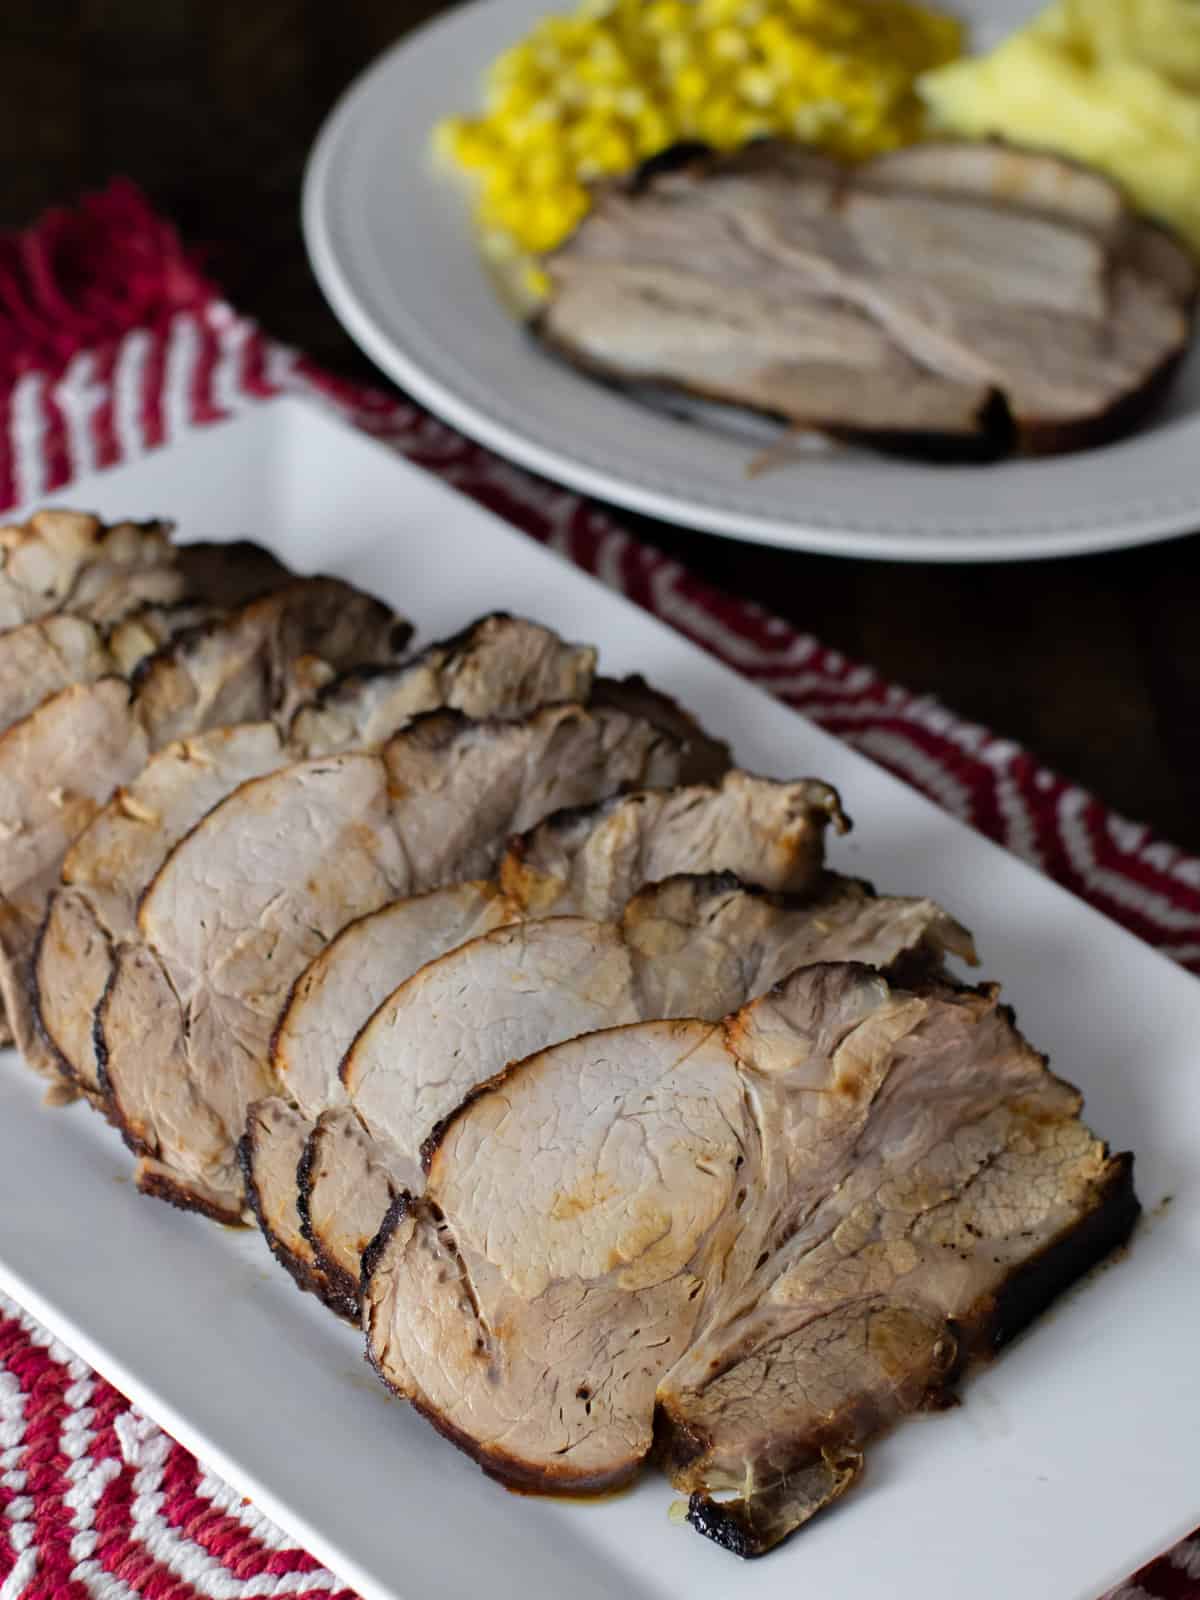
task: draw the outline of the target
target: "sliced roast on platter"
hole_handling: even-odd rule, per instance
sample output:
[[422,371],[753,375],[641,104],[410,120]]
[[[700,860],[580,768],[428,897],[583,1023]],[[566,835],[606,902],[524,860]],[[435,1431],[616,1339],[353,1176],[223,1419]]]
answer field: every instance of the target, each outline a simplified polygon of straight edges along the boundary
[[341,1309],[355,1306],[359,1260],[397,1189],[419,1187],[421,1148],[440,1120],[496,1070],[536,1048],[614,1022],[693,1013],[718,1016],[763,990],[800,962],[850,955],[887,968],[903,960],[924,971],[938,966],[946,950],[973,960],[969,936],[931,902],[877,898],[856,881],[830,877],[806,903],[778,900],[721,875],[677,878],[646,889],[629,903],[619,921],[610,923],[570,917],[496,928],[427,963],[398,985],[362,1026],[337,1067],[332,1052],[325,1056],[326,1073],[340,1078],[302,1106],[312,1116],[323,1109],[301,1173],[301,1225]]
[[1135,427],[1164,391],[1190,339],[1197,277],[1182,245],[1133,215],[1113,184],[1051,156],[990,144],[933,143],[848,167],[788,145],[766,142],[726,156],[689,147],[676,162],[659,158],[644,175],[602,186],[574,235],[548,260],[551,296],[536,325],[543,338],[584,368],[622,382],[671,384],[698,396],[740,404],[800,426],[907,450],[987,458],[1013,449],[1042,454],[1100,444]]
[[0,735],[0,833],[6,842],[0,869],[0,984],[10,1025],[27,1061],[53,1074],[57,1065],[42,1039],[31,1011],[28,959],[66,852],[120,786],[131,782],[154,752],[170,741],[218,724],[288,715],[319,661],[335,668],[391,656],[411,631],[387,607],[335,578],[294,580],[238,609],[183,631],[140,662],[130,680],[112,676],[62,689]]
[[243,782],[309,755],[380,743],[417,714],[438,705],[437,694],[450,695],[494,716],[517,717],[572,687],[586,694],[592,682],[593,651],[563,643],[552,631],[520,619],[494,615],[405,662],[352,668],[328,682],[313,700],[295,711],[286,740],[273,723],[233,725],[171,744],[152,758],[136,778],[116,793],[68,854],[39,935],[33,974],[41,1034],[55,1052],[58,1068],[92,1096],[99,1092],[90,1017],[111,972],[112,944],[133,934],[136,903],[172,847],[215,806]]
[[[349,926],[317,958],[297,982],[276,1027],[272,1044],[273,1068],[287,1095],[311,1119],[320,1119],[317,1142],[308,1158],[312,1182],[302,1200],[310,1216],[308,1245],[303,1242],[288,1155],[273,1148],[272,1125],[256,1123],[242,1156],[254,1169],[250,1186],[258,1221],[279,1260],[294,1258],[292,1273],[312,1285],[312,1245],[326,1215],[331,1240],[358,1239],[362,1226],[342,1217],[346,1181],[335,1160],[315,1159],[315,1150],[347,1131],[355,1150],[361,1143],[357,1129],[336,1116],[326,1125],[321,1113],[344,1104],[338,1064],[377,1005],[423,964],[495,926],[552,913],[561,897],[544,891],[519,900],[486,883],[463,883],[413,901],[398,903]],[[623,852],[621,880],[612,879],[614,817],[607,803],[567,813],[546,826],[569,826],[572,841],[581,849],[591,827],[610,840],[599,852],[606,869],[593,880],[601,915],[620,915],[628,898],[641,885],[680,870],[695,873],[719,872],[734,859],[748,882],[780,880],[812,889],[820,882],[824,830],[832,820],[847,827],[830,787],[812,780],[783,784],[742,773],[727,777],[718,791],[699,786],[630,796],[631,814],[643,829],[677,795],[684,813],[693,812],[693,826],[676,830],[673,850],[661,836],[656,848]],[[336,1243],[322,1252],[326,1281],[336,1283],[337,1309],[357,1307],[356,1266],[350,1280],[345,1251]],[[386,1190],[386,1163],[373,1154],[359,1163],[369,1195],[356,1198],[354,1214],[377,1220],[382,1213],[373,1197]],[[677,724],[693,750],[717,751],[710,740],[695,744],[693,721]],[[660,698],[640,686],[641,700],[656,709]],[[319,1181],[327,1170],[333,1181],[328,1190]],[[685,770],[694,770],[694,757],[686,757]]]
[[[223,1218],[241,1215],[245,1191],[236,1152],[249,1104],[277,1089],[269,1059],[270,1035],[293,980],[346,923],[399,897],[494,870],[506,838],[553,810],[644,783],[670,785],[687,749],[646,722],[617,711],[560,704],[519,720],[473,722],[452,711],[425,714],[372,755],[361,752],[310,759],[244,785],[207,815],[172,851],[140,900],[139,939],[120,948],[97,1020],[97,1057],[109,1104],[133,1148],[147,1159],[140,1176],[148,1188]],[[145,1046],[146,1019],[153,1019],[154,1049]]]
[[688,1500],[692,1525],[743,1556],[763,1553],[855,1482],[870,1437],[908,1412],[939,1403],[972,1358],[987,1355],[1129,1232],[1137,1213],[1128,1156],[1113,1157],[1080,1121],[1081,1100],[1023,1040],[991,990],[959,990],[937,979],[902,990],[859,963],[808,966],[724,1021],[652,1021],[573,1039],[511,1066],[462,1105],[427,1146],[425,1196],[399,1195],[364,1263],[364,1312],[370,1354],[384,1380],[501,1480],[528,1490],[601,1489],[633,1478],[652,1451]]

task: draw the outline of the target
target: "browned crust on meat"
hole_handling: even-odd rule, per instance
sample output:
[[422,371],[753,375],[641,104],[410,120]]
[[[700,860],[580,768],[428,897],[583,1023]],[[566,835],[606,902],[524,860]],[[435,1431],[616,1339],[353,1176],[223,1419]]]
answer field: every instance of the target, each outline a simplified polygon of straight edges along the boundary
[[1020,423],[1019,436],[1020,453],[1031,456],[1059,454],[1100,447],[1127,435],[1149,417],[1164,399],[1187,352],[1187,338],[1181,347],[1169,353],[1137,388],[1128,392],[1103,412],[1084,418],[1068,421],[1025,419]]
[[[973,1364],[989,1359],[1033,1321],[1055,1299],[1127,1240],[1142,1209],[1132,1186],[1133,1156],[1123,1154],[1110,1158],[1094,1188],[1093,1203],[1086,1216],[1013,1272],[998,1295],[985,1298],[946,1326],[947,1356],[943,1371],[930,1381],[922,1375],[903,1401],[900,1413],[941,1408],[955,1399],[957,1383]],[[858,1442],[876,1431],[869,1402],[865,1408],[852,1407],[828,1420],[820,1435],[799,1441],[792,1471],[824,1462],[831,1467],[833,1487],[823,1506],[844,1493],[859,1476],[856,1467],[843,1478],[836,1467],[858,1455]],[[747,1559],[763,1555],[776,1541],[763,1542],[744,1499],[718,1503],[700,1490],[690,1493],[688,1520],[697,1530],[731,1552]],[[674,1478],[683,1477],[708,1451],[712,1442],[661,1406],[656,1415],[655,1456]]]
[[[443,1414],[392,1382],[377,1359],[368,1331],[367,1358],[387,1390],[408,1401],[444,1437],[478,1464],[484,1473],[511,1488],[534,1494],[572,1495],[584,1498],[619,1488],[631,1482],[643,1467],[643,1457],[637,1456],[608,1471],[597,1473],[576,1473],[568,1469],[532,1469],[526,1463],[495,1447],[486,1447],[456,1427]],[[397,1226],[413,1204],[413,1197],[403,1191],[392,1203],[374,1239],[363,1254],[361,1286],[365,1306],[367,1288],[379,1260]],[[430,1211],[439,1214],[431,1204]]]
[[135,1180],[138,1190],[145,1195],[164,1201],[178,1209],[203,1215],[213,1221],[229,1226],[242,1227],[247,1225],[241,1210],[224,1207],[192,1190],[179,1186],[160,1165],[142,1163],[137,1170]]
[[307,1139],[297,1170],[297,1206],[303,1235],[314,1252],[319,1281],[309,1286],[327,1307],[356,1327],[361,1322],[360,1283],[329,1256],[312,1224],[310,1207],[317,1132],[315,1126]]
[[[331,1296],[331,1287],[319,1264],[306,1261],[288,1248],[270,1226],[262,1202],[255,1174],[255,1141],[251,1129],[255,1107],[250,1106],[247,1120],[247,1131],[238,1142],[238,1160],[243,1174],[248,1202],[258,1225],[274,1257],[302,1291],[311,1293],[332,1309],[344,1315]],[[351,1320],[358,1323],[355,1315]]]
[[1133,1184],[1134,1155],[1129,1151],[1108,1157],[1104,1171],[1095,1184],[1093,1209],[1076,1225],[1049,1243],[1039,1254],[1025,1261],[1006,1281],[999,1295],[979,1303],[957,1323],[971,1358],[982,1358],[997,1351],[1023,1331],[1051,1302],[1105,1258],[1128,1241],[1142,1209]]

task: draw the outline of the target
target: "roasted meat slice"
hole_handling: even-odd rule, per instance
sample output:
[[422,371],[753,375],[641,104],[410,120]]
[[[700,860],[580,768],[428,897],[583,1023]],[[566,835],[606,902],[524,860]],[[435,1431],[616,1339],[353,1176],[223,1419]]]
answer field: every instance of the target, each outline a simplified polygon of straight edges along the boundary
[[699,152],[629,181],[604,185],[576,233],[548,262],[553,291],[537,325],[547,341],[580,364],[621,380],[670,382],[696,394],[746,405],[801,425],[909,448],[949,447],[963,454],[1062,450],[1100,442],[1131,427],[1164,387],[1189,340],[1195,278],[1184,255],[1164,233],[1147,231],[1108,183],[1049,156],[991,145],[942,143],[841,169],[773,144],[731,157]]
[[[498,614],[486,617],[447,641],[397,665],[352,669],[328,683],[312,704],[296,711],[286,743],[269,723],[220,728],[167,747],[154,757],[134,782],[118,792],[70,852],[63,868],[64,891],[55,892],[41,933],[34,972],[42,1034],[58,1053],[58,1066],[94,1096],[98,1091],[89,1015],[107,983],[113,944],[133,935],[136,902],[173,845],[210,810],[243,782],[303,757],[340,748],[376,745],[445,693],[471,713],[516,718],[535,708],[538,694],[557,701],[569,685],[585,693],[591,683],[593,654],[589,648],[567,645],[541,626]],[[686,734],[699,746],[705,737],[690,723]],[[659,697],[645,695],[659,710]]]
[[344,1116],[322,1127],[302,1174],[300,1210],[325,1273],[344,1299],[357,1278],[359,1258],[396,1189],[419,1186],[421,1148],[444,1115],[506,1063],[557,1040],[617,1022],[685,1015],[722,1016],[803,962],[851,956],[886,968],[903,959],[924,970],[938,966],[946,950],[973,960],[970,937],[932,902],[873,897],[861,883],[833,877],[805,904],[781,901],[719,875],[671,879],[635,895],[617,923],[567,917],[499,928],[431,961],[398,986],[362,1027],[341,1063],[340,1076],[361,1130]]
[[183,579],[175,569],[176,552],[170,544],[170,525],[162,522],[102,524],[94,515],[63,510],[45,510],[35,513],[26,524],[0,527],[0,628],[8,628],[64,610],[99,623],[112,623],[146,603],[171,603],[183,595]]
[[[564,705],[516,721],[473,722],[452,711],[426,714],[374,754],[356,753],[308,760],[240,787],[176,845],[142,898],[138,919],[141,940],[118,950],[112,977],[97,1015],[97,1055],[110,1104],[134,1148],[155,1163],[155,1190],[226,1217],[242,1213],[243,1185],[235,1154],[249,1105],[279,1088],[269,1061],[270,1034],[291,984],[328,940],[354,918],[427,887],[492,873],[506,837],[562,805],[600,797],[632,784],[672,782],[682,756],[677,743],[646,723],[616,711]],[[143,1040],[146,1015],[153,1015],[161,1049],[147,1050]]]
[[99,1104],[103,1100],[95,1055],[93,1015],[110,978],[115,944],[136,934],[136,903],[174,845],[215,806],[242,783],[278,768],[286,761],[287,745],[273,722],[257,722],[216,729],[171,744],[150,758],[145,767],[104,806],[67,852],[62,868],[62,884],[51,893],[34,952],[32,978],[38,1029],[61,1074]]
[[654,1447],[699,1529],[743,1556],[765,1551],[852,1485],[870,1437],[908,1412],[938,1401],[973,1357],[989,1354],[1076,1276],[1126,1236],[1137,1214],[1129,1156],[1113,1157],[1080,1121],[1081,1100],[1020,1037],[992,990],[960,991],[937,979],[902,991],[858,963],[807,967],[723,1022],[655,1021],[574,1039],[522,1061],[466,1101],[430,1142],[424,1197],[399,1196],[364,1262],[364,1311],[370,1355],[384,1379],[500,1479],[523,1488],[591,1490],[629,1480]]
[[587,808],[552,816],[512,843],[499,869],[502,888],[531,914],[572,913],[602,920],[615,918],[639,887],[677,874],[728,871],[745,882],[785,893],[803,893],[814,885],[823,867],[825,829],[831,824],[841,833],[849,827],[835,790],[818,780],[775,781],[734,769],[714,785],[694,785],[670,791],[631,793]]
[[586,703],[591,695],[596,655],[594,647],[568,644],[551,629],[501,612],[485,616],[449,639],[431,645],[414,658],[392,666],[368,668],[344,676],[320,691],[313,704],[298,711],[291,730],[293,743],[310,753],[379,743],[415,715],[446,706],[473,718],[522,715],[553,701]]
[[298,663],[310,657],[348,666],[389,654],[406,640],[409,628],[378,602],[335,579],[297,580],[220,618],[183,631],[141,662],[130,681],[110,676],[59,691],[0,736],[0,823],[8,842],[0,869],[0,989],[17,1042],[30,1063],[52,1073],[58,1069],[33,1017],[29,959],[66,851],[119,787],[132,781],[152,752],[172,740],[220,723],[285,713],[305,674]]
[[[345,1101],[337,1068],[363,1022],[403,979],[447,951],[520,915],[517,909],[488,881],[457,884],[392,903],[347,925],[308,966],[294,984],[271,1037],[271,1064],[285,1094],[252,1105],[239,1153],[255,1217],[272,1250],[302,1286],[311,1289],[342,1313],[357,1314],[357,1285],[335,1281],[304,1232],[298,1207],[297,1168],[318,1114]],[[377,1225],[387,1201],[369,1210]]]

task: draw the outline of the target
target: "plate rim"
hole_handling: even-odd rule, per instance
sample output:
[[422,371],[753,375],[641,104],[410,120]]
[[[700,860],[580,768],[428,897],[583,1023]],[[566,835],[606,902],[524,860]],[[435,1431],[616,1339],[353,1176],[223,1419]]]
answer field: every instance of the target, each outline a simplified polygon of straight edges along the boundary
[[358,74],[330,109],[315,139],[305,166],[301,200],[302,231],[312,271],[335,316],[368,357],[390,378],[467,437],[534,472],[594,498],[701,533],[829,555],[914,562],[985,563],[1058,558],[1128,548],[1190,535],[1200,530],[1200,492],[1119,508],[1112,523],[1031,527],[1029,517],[981,533],[964,527],[915,536],[894,526],[840,526],[727,508],[630,478],[534,438],[429,367],[400,331],[389,327],[354,280],[354,266],[339,243],[333,196],[335,167],[354,143],[398,63],[418,57],[428,40],[453,29],[469,29],[476,18],[505,0],[467,0],[433,16],[395,42]]

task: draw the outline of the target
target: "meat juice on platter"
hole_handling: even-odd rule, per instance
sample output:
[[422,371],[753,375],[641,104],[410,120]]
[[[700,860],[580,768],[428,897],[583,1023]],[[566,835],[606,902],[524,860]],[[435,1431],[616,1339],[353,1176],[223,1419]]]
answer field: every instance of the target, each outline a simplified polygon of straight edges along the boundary
[[[0,781],[6,842],[0,980],[16,1043],[61,1100],[83,1096],[131,1147],[141,1192],[227,1224],[255,1224],[297,1285],[358,1326],[379,1377],[505,1485],[532,1493],[615,1492],[653,1460],[683,1496],[692,1526],[738,1556],[762,1555],[855,1485],[872,1438],[911,1412],[943,1405],[959,1381],[1128,1236],[1138,1213],[1130,1155],[1116,1155],[1081,1121],[1082,1099],[1021,1036],[994,983],[967,984],[952,965],[978,962],[971,936],[945,907],[838,874],[826,862],[827,837],[850,828],[838,794],[816,776],[780,781],[737,770],[721,737],[642,679],[599,676],[596,649],[500,612],[410,654],[411,625],[370,596],[328,578],[297,578],[256,548],[176,545],[166,524],[116,525],[60,510],[0,534]],[[1168,277],[1177,258],[1156,236],[1135,234],[1122,245]]]

